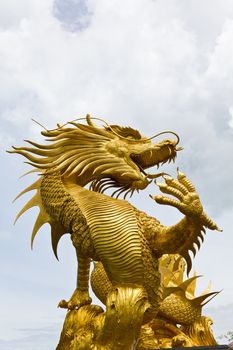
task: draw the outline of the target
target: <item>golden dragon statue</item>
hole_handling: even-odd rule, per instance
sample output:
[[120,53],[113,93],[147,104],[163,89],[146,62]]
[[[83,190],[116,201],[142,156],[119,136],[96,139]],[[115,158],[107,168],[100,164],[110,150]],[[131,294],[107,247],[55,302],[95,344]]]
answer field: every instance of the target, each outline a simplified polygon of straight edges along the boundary
[[[134,128],[108,124],[99,118],[92,118],[88,115],[84,118],[80,118],[50,130],[40,132],[49,143],[41,144],[26,140],[31,146],[15,147],[9,153],[17,153],[27,158],[28,162],[40,176],[35,182],[19,194],[16,198],[29,191],[36,190],[35,194],[18,214],[16,220],[31,207],[38,206],[40,210],[32,232],[31,246],[40,227],[46,223],[50,223],[53,252],[57,258],[57,246],[61,236],[69,232],[77,254],[78,269],[76,289],[68,301],[62,300],[58,305],[69,310],[64,326],[70,325],[70,319],[75,320],[78,316],[79,324],[88,324],[89,334],[86,329],[79,337],[78,347],[73,343],[65,346],[60,342],[57,349],[133,349],[137,347],[141,328],[160,317],[160,323],[169,320],[173,325],[177,323],[189,326],[201,317],[201,307],[206,298],[217,293],[210,293],[190,301],[184,292],[196,277],[171,287],[165,281],[165,276],[161,281],[162,267],[161,258],[166,254],[178,254],[186,261],[188,273],[192,267],[190,252],[196,253],[195,244],[199,248],[204,238],[205,228],[212,230],[219,230],[218,226],[205,213],[198,195],[192,183],[183,173],[178,170],[176,179],[164,173],[148,174],[147,169],[174,160],[177,154],[182,148],[178,146],[179,138],[177,134],[165,131],[149,138],[143,136]],[[165,182],[156,184],[164,195],[150,196],[156,203],[176,207],[184,216],[176,225],[164,226],[156,219],[137,209],[126,200],[127,196],[132,196],[134,192],[145,189],[152,181],[161,176]],[[91,261],[98,262],[92,274],[92,285],[96,294],[106,305],[106,313],[101,312],[100,307],[91,304],[89,293],[90,265]],[[156,143],[151,142],[155,137],[168,133],[172,134],[174,139],[164,139]],[[179,303],[187,304],[186,313],[172,312],[172,306],[181,310]],[[98,325],[90,330],[90,319],[95,319]],[[104,125],[100,128],[94,120],[102,121]],[[63,335],[70,332],[65,328]],[[114,193],[108,194],[112,188]],[[79,121],[86,120],[85,124]],[[130,330],[127,334],[126,327]]]

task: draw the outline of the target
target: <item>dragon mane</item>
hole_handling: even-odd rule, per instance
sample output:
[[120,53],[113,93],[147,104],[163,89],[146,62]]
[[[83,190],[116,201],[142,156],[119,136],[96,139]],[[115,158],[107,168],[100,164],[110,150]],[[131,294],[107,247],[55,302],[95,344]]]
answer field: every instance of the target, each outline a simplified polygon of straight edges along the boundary
[[[88,114],[86,120],[88,125],[84,125],[73,121],[62,126],[58,125],[57,129],[42,131],[41,133],[50,144],[41,144],[28,140],[25,141],[34,147],[13,147],[15,153],[21,154],[28,159],[27,163],[31,165],[43,173],[50,174],[58,171],[62,177],[69,177],[75,174],[80,178],[82,176],[90,182],[91,181],[90,189],[101,192],[105,190],[99,187],[103,185],[110,185],[124,191],[131,187],[127,184],[123,186],[119,183],[108,177],[103,180],[100,179],[100,174],[102,178],[106,172],[121,176],[121,174],[130,174],[134,165],[129,159],[130,165],[121,157],[114,153],[110,153],[106,147],[107,143],[121,138],[130,142],[133,140],[137,141],[143,139],[139,132],[129,127],[122,127],[114,125],[101,128],[93,124]],[[67,127],[69,123],[72,127]]]
[[[41,134],[49,139],[45,140],[53,143],[49,144],[40,144],[27,140],[25,141],[35,147],[12,147],[16,152],[26,157],[29,161],[27,163],[38,169],[41,169],[47,173],[60,172],[62,176],[70,176],[74,174],[82,175],[90,170],[93,174],[100,172],[104,174],[105,170],[111,168],[115,171],[119,170],[119,166],[122,172],[130,171],[122,158],[108,152],[106,148],[106,143],[120,136],[125,138],[130,137],[137,140],[141,137],[138,131],[128,127],[111,126],[111,130],[108,128],[100,128],[93,125],[86,125],[70,122],[75,127],[58,126],[57,129],[42,131]],[[113,134],[112,130],[118,131]],[[35,158],[34,154],[40,156]]]

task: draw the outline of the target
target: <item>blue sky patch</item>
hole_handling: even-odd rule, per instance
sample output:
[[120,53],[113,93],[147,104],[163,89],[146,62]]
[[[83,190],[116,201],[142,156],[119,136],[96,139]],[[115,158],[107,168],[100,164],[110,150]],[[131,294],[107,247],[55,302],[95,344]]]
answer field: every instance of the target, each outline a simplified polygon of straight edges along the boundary
[[88,7],[88,2],[85,0],[55,0],[54,3],[54,14],[57,19],[62,23],[66,30],[68,30],[72,32],[80,31],[85,29],[89,26],[91,19],[91,13]]

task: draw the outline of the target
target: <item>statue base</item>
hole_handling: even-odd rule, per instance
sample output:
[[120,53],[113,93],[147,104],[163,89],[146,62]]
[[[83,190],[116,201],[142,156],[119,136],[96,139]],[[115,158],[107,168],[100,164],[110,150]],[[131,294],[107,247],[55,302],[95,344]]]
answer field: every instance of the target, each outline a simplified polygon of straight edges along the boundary
[[149,350],[169,348],[197,347],[202,348],[206,346],[211,349],[222,348],[218,346],[211,330],[212,322],[210,318],[201,315],[192,325],[178,326],[170,321],[160,318],[153,319],[149,322],[144,324],[145,313],[149,306],[144,289],[139,287],[135,288],[125,287],[114,288],[107,298],[106,313],[100,306],[94,305],[86,305],[81,307],[77,310],[69,310],[66,316],[61,334],[59,343],[56,350],[131,350]]

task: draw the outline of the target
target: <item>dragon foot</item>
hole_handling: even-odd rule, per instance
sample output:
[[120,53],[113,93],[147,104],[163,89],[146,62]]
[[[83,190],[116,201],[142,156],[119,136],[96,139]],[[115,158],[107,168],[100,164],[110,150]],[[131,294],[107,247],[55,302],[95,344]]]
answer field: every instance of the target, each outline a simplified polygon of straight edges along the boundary
[[82,291],[77,288],[76,288],[74,292],[69,301],[64,300],[64,299],[59,302],[58,307],[67,309],[72,310],[80,308],[82,306],[91,304],[92,300],[90,297],[88,292],[86,291]]

